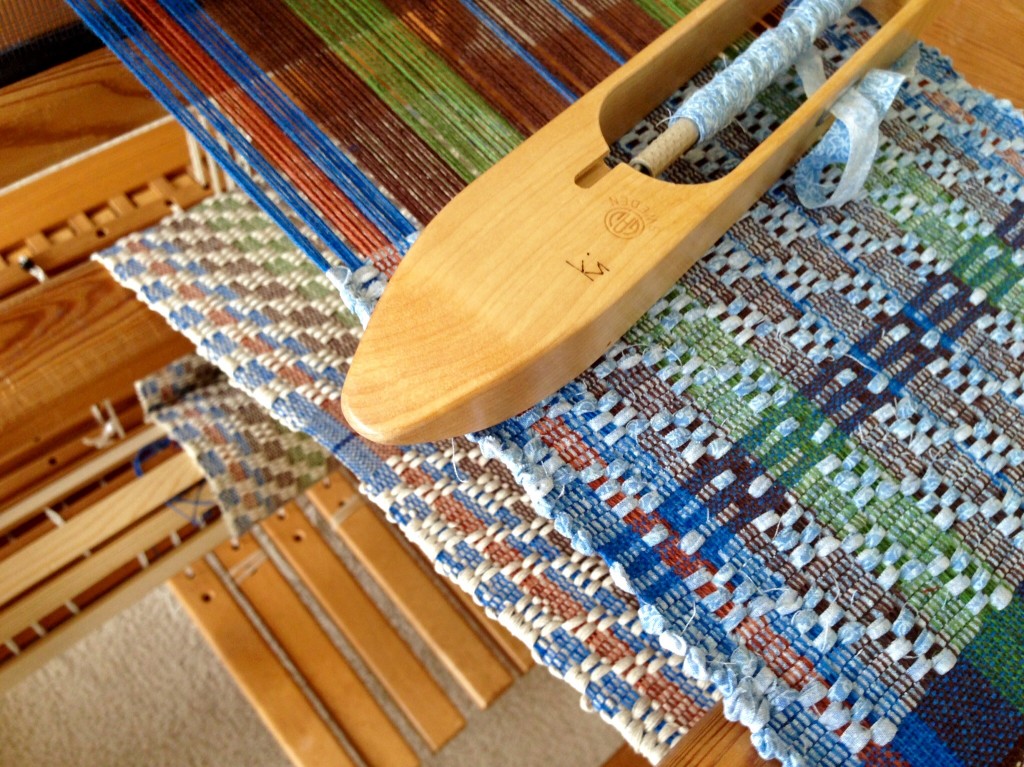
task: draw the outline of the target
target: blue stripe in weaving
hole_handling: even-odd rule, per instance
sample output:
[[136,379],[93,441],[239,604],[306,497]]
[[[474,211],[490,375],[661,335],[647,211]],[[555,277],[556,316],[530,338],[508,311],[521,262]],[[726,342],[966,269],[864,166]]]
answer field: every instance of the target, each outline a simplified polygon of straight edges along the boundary
[[581,19],[564,5],[560,0],[549,0],[549,3],[562,13],[571,23],[581,31],[609,56],[617,65],[621,65],[625,63],[626,59],[613,48]]
[[247,55],[194,0],[166,0],[164,6],[203,48],[274,121],[305,155],[309,156],[326,175],[340,184],[344,181],[350,184],[344,191],[360,212],[396,245],[416,230],[397,208],[328,138],[311,119],[286,96]]
[[906,758],[914,764],[925,764],[931,767],[966,767],[953,753],[949,751],[941,737],[916,714],[912,712],[902,720],[890,748]]
[[508,47],[524,60],[570,104],[574,102],[578,96],[544,67],[542,63],[538,60],[523,47],[501,26],[497,23],[472,0],[461,0],[462,4]]
[[239,168],[235,161],[216,139],[179,100],[164,78],[223,135],[228,142],[289,204],[310,228],[351,268],[359,268],[363,263],[280,175],[227,119],[219,110],[211,107],[206,97],[149,36],[129,13],[113,0],[97,0],[95,5],[87,0],[68,0],[87,25],[147,87],[153,94],[189,131],[252,199],[256,200],[297,246],[324,272],[332,266],[310,240],[301,233],[283,210],[272,202],[253,179]]
[[[604,524],[614,512],[592,492],[578,508],[587,508],[587,528],[595,530],[594,545],[607,560],[623,562],[643,602],[657,605],[677,630],[692,622],[691,617],[695,595],[682,586],[677,576],[669,571],[656,550],[642,543],[637,534]],[[658,508],[662,518],[678,532],[699,528],[712,530],[701,547],[700,557],[716,568],[727,559],[746,573],[763,572],[763,568],[742,566],[757,557],[739,546],[735,539],[713,519],[707,521],[707,506],[679,485],[677,480],[669,476],[666,481],[675,485],[676,489]],[[838,763],[844,753],[842,748],[822,724],[812,717],[804,726],[817,735],[808,750],[824,762]],[[733,638],[726,636],[716,621],[708,621],[706,610],[698,598],[697,614],[706,645],[709,639],[716,652],[729,656],[737,646]],[[816,658],[822,655],[812,646],[810,637],[803,637],[773,614],[769,619],[775,632],[787,640],[794,650],[805,657]],[[628,437],[624,437],[635,465],[640,465],[646,478],[665,473],[654,457]],[[562,416],[568,426],[587,441],[599,438],[583,428],[582,419],[573,412]],[[894,701],[892,692],[873,684],[870,689],[881,710],[889,709]],[[776,580],[770,577],[755,585],[759,591],[778,587]],[[572,509],[577,505],[563,502],[562,507]],[[772,714],[788,721],[796,708],[788,716]],[[865,667],[858,661],[854,665],[861,670]],[[680,507],[686,507],[686,513],[679,515]]]

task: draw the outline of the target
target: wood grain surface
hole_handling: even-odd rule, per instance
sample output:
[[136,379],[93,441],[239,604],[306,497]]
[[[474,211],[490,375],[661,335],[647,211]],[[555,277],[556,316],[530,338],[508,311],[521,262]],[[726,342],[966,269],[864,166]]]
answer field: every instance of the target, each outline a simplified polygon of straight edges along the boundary
[[[948,7],[924,30],[921,39],[951,57],[957,70],[973,85],[1012,101],[1019,107],[1024,107],[1024,58],[1020,50],[1024,35],[1024,5],[1016,0],[951,0]],[[890,13],[899,0],[867,0],[864,5],[874,12]]]
[[65,620],[31,645],[30,650],[0,664],[0,691],[8,689],[50,659],[60,654],[80,639],[141,598],[204,553],[224,540],[228,534],[227,526],[220,523],[210,525],[192,535],[145,568],[124,580],[102,595],[95,599],[72,619]]
[[0,613],[0,638],[10,637],[33,622],[37,622],[135,556],[162,541],[186,524],[178,511],[165,507],[129,529],[96,552],[37,585],[22,598],[5,607]]
[[340,725],[351,744],[370,767],[414,767],[419,763],[417,757],[356,673],[334,645],[284,576],[266,556],[253,536],[247,535],[237,541],[223,543],[213,553],[235,580],[238,587],[336,723]]
[[425,228],[400,263],[373,312],[347,374],[341,402],[345,418],[354,430],[374,441],[397,444],[444,440],[494,425],[529,408],[576,377],[604,353],[700,258],[817,139],[833,102],[871,70],[889,65],[901,56],[947,0],[909,0],[770,135],[723,178],[702,184],[678,185],[647,177],[624,164],[609,168],[604,161],[609,146],[715,56],[774,3],[708,0],[466,187]]
[[[82,441],[86,437],[97,437],[102,429],[95,420],[80,431],[68,434],[67,440],[55,445],[49,450],[28,461],[0,472],[0,507],[5,508],[38,492],[51,481],[68,477],[73,472],[79,471],[76,477],[88,472],[79,470],[94,459],[105,455],[110,446],[98,449]],[[142,428],[149,428],[142,424],[141,407],[136,402],[115,411],[127,435],[134,435]],[[45,497],[49,493],[45,493],[39,497]]]
[[161,117],[165,112],[144,87],[117,60],[109,50],[101,49],[0,90],[0,188],[15,181]]
[[466,721],[420,661],[294,503],[289,503],[276,515],[264,521],[261,526],[330,617],[432,750],[438,750],[462,729]]
[[480,708],[486,708],[512,684],[513,678],[442,591],[432,577],[400,542],[391,527],[338,473],[307,490],[307,495],[320,513],[330,522],[340,503],[355,499],[350,511],[335,527],[338,534],[450,672]]
[[22,592],[38,583],[65,564],[79,557],[186,489],[203,480],[203,474],[188,455],[181,453],[97,502],[92,508],[0,562],[0,604],[4,604]]
[[778,763],[764,760],[758,755],[751,742],[750,731],[742,725],[725,719],[720,702],[704,716],[659,763],[657,767],[769,767]]
[[291,761],[299,767],[320,767],[327,765],[354,767],[354,761],[338,741],[207,563],[201,560],[192,565],[190,574],[180,573],[171,580],[171,587],[206,639],[242,689]]
[[100,264],[86,263],[0,303],[0,434],[5,435],[0,446],[0,468],[20,463],[74,422],[90,418],[89,406],[106,398],[118,399],[132,396],[134,381],[189,352],[193,345],[170,329],[163,319],[140,303],[131,291],[117,285]]

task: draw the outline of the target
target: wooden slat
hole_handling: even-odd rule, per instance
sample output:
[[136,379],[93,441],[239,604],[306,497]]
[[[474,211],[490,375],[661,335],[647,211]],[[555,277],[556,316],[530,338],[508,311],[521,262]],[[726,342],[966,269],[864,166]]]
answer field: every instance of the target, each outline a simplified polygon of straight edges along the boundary
[[48,483],[36,491],[12,504],[0,513],[0,530],[4,529],[60,499],[110,471],[119,465],[128,461],[141,449],[161,438],[165,432],[157,426],[152,425],[143,427],[133,434],[103,450],[94,458],[76,466],[66,473],[56,476]]
[[[55,445],[50,446],[41,454],[0,474],[0,509],[9,506],[26,496],[37,491],[51,480],[65,475],[89,460],[103,454],[106,450],[115,448],[116,443],[99,450],[81,441],[86,435],[99,433],[100,428],[94,422],[69,431],[65,438]],[[126,436],[131,436],[148,427],[143,424],[141,406],[135,401],[130,404],[118,406],[118,417],[126,432]]]
[[186,521],[176,510],[165,508],[142,521],[88,557],[36,587],[0,612],[0,641],[10,637],[33,622],[41,619],[74,597],[126,561],[160,542],[185,525]]
[[[949,6],[922,34],[923,42],[936,47],[953,58],[954,66],[971,84],[1014,102],[1019,107],[1024,106],[1024,59],[1020,54],[1020,36],[1024,28],[1024,5],[1018,2],[982,2],[978,0],[952,0]],[[890,16],[898,6],[898,0],[870,0],[864,4],[875,15]]]
[[239,588],[333,718],[341,727],[360,756],[370,765],[382,767],[410,767],[419,763],[417,757],[360,679],[286,581],[250,534],[235,543],[227,542],[213,552],[226,569],[238,568],[238,574],[233,573]]
[[108,49],[92,52],[0,90],[0,188],[21,178],[161,117],[165,112],[142,85],[117,60]]
[[[50,533],[60,524],[59,520],[68,521],[91,508],[93,504],[116,492],[136,479],[134,471],[130,467],[122,466],[119,471],[113,472],[101,482],[96,483],[72,499],[57,504],[56,516],[52,516],[43,511],[31,515],[5,533],[3,544],[0,548],[0,560],[7,559],[19,551],[31,545],[41,537]],[[173,456],[168,454],[156,457],[159,463]]]
[[[100,147],[88,155],[71,160],[66,166],[38,175],[0,193],[0,289],[0,298],[35,284],[34,278],[19,267],[19,259],[27,256],[51,278],[127,234],[158,222],[176,206],[186,209],[211,193],[187,174],[188,154],[184,131],[168,117],[147,126],[129,138]],[[5,125],[0,111],[0,133]]]
[[465,720],[410,649],[305,517],[295,504],[287,504],[278,514],[263,521],[262,527],[344,635],[432,750],[436,751],[453,737],[465,725]]
[[658,767],[772,767],[778,763],[764,760],[758,755],[751,742],[750,731],[742,725],[725,720],[721,702],[702,718],[659,763]]
[[86,416],[92,403],[131,396],[134,381],[180,357],[192,349],[191,343],[172,331],[163,319],[137,301],[131,292],[117,285],[99,264],[89,262],[0,303],[0,434],[5,435],[0,448],[0,467],[15,465],[61,433],[63,425]]
[[0,665],[0,690],[8,689],[51,658],[55,657],[103,623],[132,604],[190,562],[227,538],[228,530],[224,523],[212,525],[194,534],[180,545],[125,582],[92,603],[86,610],[68,620],[33,644],[24,652]]
[[519,672],[524,673],[533,667],[534,663],[529,647],[510,632],[496,620],[489,617],[483,608],[474,601],[472,597],[456,585],[452,585],[449,590],[465,607],[476,619],[478,624],[505,654],[509,661]]
[[2,297],[30,287],[37,283],[32,276],[17,265],[13,258],[9,264],[4,258],[0,257],[0,297]]
[[[511,674],[500,663],[427,574],[402,546],[388,527],[365,502],[360,500],[336,527],[338,534],[355,554],[479,707],[486,708],[513,682]],[[339,505],[356,495],[355,490],[336,472],[330,478],[307,491],[307,495],[322,515],[332,522]]]
[[79,213],[107,203],[110,199],[147,183],[153,178],[184,169],[189,162],[184,130],[168,117],[128,139],[111,145],[47,174],[0,193],[0,209],[5,213],[0,218],[0,251],[22,241],[31,233],[46,231],[56,223],[67,220]]
[[202,633],[250,700],[265,723],[291,760],[302,767],[320,767],[324,765],[353,766],[352,760],[305,696],[278,661],[271,650],[206,563],[200,560],[192,565],[193,578],[181,573],[172,579],[171,587]]
[[628,745],[623,745],[607,760],[603,763],[602,767],[650,767],[650,762],[635,751]]
[[0,562],[0,604],[4,604],[61,567],[105,540],[150,511],[203,479],[202,473],[189,456],[182,452],[99,502],[91,508],[32,544]]

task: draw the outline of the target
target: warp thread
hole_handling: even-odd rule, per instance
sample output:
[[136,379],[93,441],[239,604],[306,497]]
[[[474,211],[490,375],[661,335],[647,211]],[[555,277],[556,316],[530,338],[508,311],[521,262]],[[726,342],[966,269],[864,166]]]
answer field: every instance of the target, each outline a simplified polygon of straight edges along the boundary
[[[204,496],[201,487],[187,489],[165,502],[165,506],[173,511],[194,526],[199,527],[209,523],[215,518],[217,511],[217,505],[215,501]],[[141,477],[144,473],[143,464],[149,459],[168,449],[177,446],[175,442],[168,437],[164,437],[140,449],[132,459],[132,469],[137,477]]]
[[98,450],[106,447],[115,440],[125,438],[125,431],[110,400],[106,398],[103,403],[103,411],[96,403],[91,406],[91,413],[96,422],[102,427],[98,435],[84,437],[81,442]]

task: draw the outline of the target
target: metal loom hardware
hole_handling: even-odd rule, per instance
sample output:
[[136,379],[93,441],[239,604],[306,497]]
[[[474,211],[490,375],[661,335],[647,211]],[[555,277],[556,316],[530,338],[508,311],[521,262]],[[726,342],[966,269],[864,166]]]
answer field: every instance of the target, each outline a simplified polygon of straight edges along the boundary
[[870,70],[890,65],[909,47],[946,0],[907,0],[874,4],[880,12],[895,11],[879,31],[813,95],[725,178],[694,185],[678,185],[650,177],[625,164],[610,168],[605,164],[609,146],[776,5],[776,0],[708,0],[467,187],[424,230],[394,274],[377,305],[350,368],[342,397],[344,415],[355,430],[374,441],[395,444],[438,440],[488,427],[527,409],[577,376],[605,352],[821,135],[830,106]]

